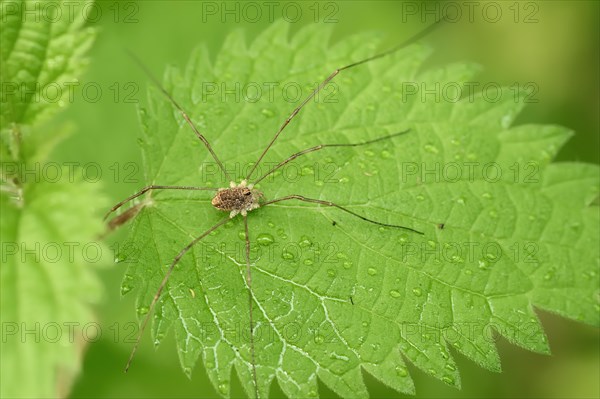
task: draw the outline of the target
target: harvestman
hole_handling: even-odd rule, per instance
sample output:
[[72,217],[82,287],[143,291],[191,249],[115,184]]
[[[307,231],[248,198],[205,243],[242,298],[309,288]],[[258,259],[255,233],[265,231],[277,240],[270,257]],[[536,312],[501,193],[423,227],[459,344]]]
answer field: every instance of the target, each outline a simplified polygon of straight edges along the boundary
[[[423,233],[407,227],[379,222],[365,217],[330,201],[308,198],[297,194],[293,194],[267,201],[263,201],[264,195],[254,187],[258,183],[291,161],[303,155],[331,147],[357,147],[389,139],[410,132],[407,130],[360,143],[322,144],[297,152],[281,162],[268,172],[254,180],[250,179],[263,158],[286,127],[307,103],[336,76],[343,71],[391,54],[427,35],[446,19],[444,17],[402,43],[386,51],[339,68],[333,72],[296,107],[283,123],[254,164],[245,178],[237,185],[226,170],[206,138],[195,126],[185,111],[141,62],[135,56],[134,59],[146,73],[153,82],[177,109],[196,135],[200,139],[230,183],[228,188],[197,187],[189,186],[150,185],[113,206],[105,216],[105,220],[115,211],[128,202],[150,191],[167,189],[176,190],[216,191],[211,203],[217,210],[229,212],[228,216],[214,225],[197,237],[182,249],[172,261],[150,305],[125,368],[126,372],[130,366],[152,312],[177,263],[195,244],[239,214],[244,218],[245,237],[246,281],[248,287],[250,344],[252,372],[256,397],[258,397],[258,388],[255,359],[253,329],[253,318],[252,279],[250,263],[250,243],[247,213],[256,209],[283,201],[296,200],[336,208],[344,212],[376,225],[401,229],[422,235]],[[136,215],[140,206],[134,206],[108,223],[111,229],[125,222]]]

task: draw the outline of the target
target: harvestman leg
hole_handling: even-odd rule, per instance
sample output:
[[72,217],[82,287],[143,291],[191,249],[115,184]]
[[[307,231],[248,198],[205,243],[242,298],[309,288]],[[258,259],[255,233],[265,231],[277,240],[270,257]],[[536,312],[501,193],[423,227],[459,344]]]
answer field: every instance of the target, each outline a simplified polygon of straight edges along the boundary
[[388,55],[403,48],[412,43],[417,41],[428,34],[439,26],[441,22],[446,20],[444,17],[434,23],[411,37],[398,45],[386,51],[342,67],[338,68],[329,75],[319,86],[296,107],[279,128],[278,130],[258,159],[250,170],[245,180],[249,180],[251,176],[263,158],[272,146],[284,129],[306,104],[314,97],[332,80],[341,72],[346,70]]
[[256,369],[255,356],[254,337],[253,333],[254,329],[253,316],[253,308],[252,283],[252,279],[250,261],[250,242],[247,215],[243,215],[245,228],[245,243],[246,249],[245,253],[246,261],[246,282],[248,287],[249,319],[250,327],[249,325],[250,337],[250,346],[252,370],[256,398],[259,398],[258,385]]
[[192,129],[196,135],[203,143],[227,179],[232,183],[233,180],[226,170],[206,138],[200,132],[193,123],[190,118],[184,110],[174,99],[160,83],[158,80],[149,70],[133,53],[129,53],[132,58],[147,75],[158,88],[172,103],[179,111],[187,123]]
[[292,155],[288,158],[277,165],[272,169],[251,184],[257,184],[264,179],[273,173],[278,169],[300,156],[326,148],[331,147],[353,147],[371,144],[377,142],[392,138],[398,136],[408,133],[411,129],[407,129],[407,130],[397,133],[381,137],[371,140],[365,142],[357,143],[329,144],[322,144],[303,150]]
[[157,189],[164,189],[187,190],[214,191],[217,191],[217,189],[208,187],[181,186],[155,185],[151,185],[143,188],[143,189],[118,203],[111,208],[104,216],[105,221],[110,215],[112,213],[128,202],[140,196],[149,191]]
[[130,366],[136,351],[139,345],[141,338],[155,306],[165,286],[173,271],[175,266],[188,251],[197,243],[213,231],[231,219],[227,217],[216,224],[207,230],[184,247],[173,260],[158,289],[154,296],[147,313],[142,323],[135,343],[125,368],[125,372],[127,372]]
[[266,206],[274,203],[291,200],[297,200],[305,202],[314,203],[330,207],[334,207],[359,218],[365,221],[378,225],[388,227],[397,228],[413,232],[424,236],[424,233],[414,229],[407,227],[403,226],[384,223],[380,222],[367,218],[348,209],[329,201],[309,198],[299,195],[289,195],[284,197],[278,198],[264,203],[263,206]]

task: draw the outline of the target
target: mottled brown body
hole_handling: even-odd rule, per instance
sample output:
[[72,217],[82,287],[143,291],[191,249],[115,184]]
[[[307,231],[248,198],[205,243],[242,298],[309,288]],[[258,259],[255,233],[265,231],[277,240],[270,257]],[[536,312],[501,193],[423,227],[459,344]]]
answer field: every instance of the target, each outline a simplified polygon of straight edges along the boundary
[[259,207],[259,200],[263,195],[260,191],[253,189],[251,185],[246,187],[246,181],[242,181],[239,185],[228,188],[223,188],[219,190],[211,202],[214,207],[220,210],[230,212],[230,217],[233,217],[240,213],[244,216],[250,211]]

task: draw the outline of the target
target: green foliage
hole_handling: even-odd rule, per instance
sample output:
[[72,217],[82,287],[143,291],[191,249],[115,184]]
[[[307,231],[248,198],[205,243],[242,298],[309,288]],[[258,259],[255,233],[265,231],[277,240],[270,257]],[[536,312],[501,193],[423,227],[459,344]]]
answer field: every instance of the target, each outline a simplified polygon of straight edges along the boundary
[[63,0],[47,5],[42,2],[29,0],[15,1],[1,1],[0,7],[3,26],[0,41],[1,72],[3,85],[2,108],[0,115],[0,129],[6,129],[11,123],[31,124],[54,112],[65,105],[74,85],[87,62],[84,55],[93,42],[95,31],[91,28],[84,28],[85,20],[85,10],[91,1],[72,3]]
[[[274,378],[289,397],[317,396],[317,377],[342,397],[366,397],[361,368],[400,392],[415,393],[404,359],[451,386],[460,387],[460,378],[450,348],[490,370],[501,370],[495,341],[499,335],[528,350],[549,354],[549,346],[534,307],[598,326],[598,207],[590,204],[598,197],[599,167],[583,164],[557,164],[550,161],[572,133],[558,126],[511,125],[523,106],[521,96],[504,89],[498,102],[479,95],[456,102],[408,94],[407,84],[429,88],[473,81],[477,67],[459,64],[422,70],[429,51],[416,44],[389,56],[341,73],[315,104],[311,101],[290,124],[265,159],[271,166],[295,152],[322,143],[355,143],[411,128],[410,134],[363,147],[328,149],[298,158],[291,167],[259,184],[268,200],[292,193],[330,200],[375,220],[408,226],[424,232],[423,236],[369,224],[335,209],[288,201],[249,213],[255,333],[255,352],[260,396],[265,397]],[[289,39],[285,24],[275,24],[248,46],[239,32],[231,34],[214,60],[200,47],[184,70],[169,68],[164,84],[212,144],[220,158],[238,180],[244,178],[243,167],[254,161],[297,102],[293,88],[302,88],[302,98],[335,68],[375,53],[378,37],[362,34],[330,46],[327,31],[320,27],[305,28]],[[218,393],[228,397],[233,365],[248,395],[253,396],[248,332],[249,316],[245,270],[243,221],[237,217],[196,245],[178,264],[155,310],[152,333],[157,346],[170,329],[174,330],[182,367],[188,376],[200,357]],[[119,260],[130,264],[122,285],[123,294],[138,288],[138,314],[144,315],[170,262],[187,243],[227,215],[213,209],[207,192],[167,190],[148,194]],[[140,112],[143,128],[142,147],[148,184],[225,187],[228,183],[219,173],[209,154],[167,99],[158,90],[150,89],[148,109]],[[238,90],[240,98],[223,90]]]
[[[60,101],[51,104],[44,96],[47,87],[55,85],[65,88],[63,84],[81,72],[82,58],[93,37],[93,31],[82,28],[83,21],[82,4],[66,6],[56,3],[52,9],[73,12],[76,18],[42,16],[36,21],[31,12],[42,4],[28,1],[1,4],[3,26],[1,36],[2,105],[1,136],[2,177],[0,200],[2,215],[0,226],[0,239],[2,243],[1,294],[0,310],[3,332],[2,338],[1,397],[65,397],[79,369],[84,348],[93,336],[94,328],[82,332],[82,327],[95,320],[88,306],[99,299],[100,288],[90,267],[105,253],[105,247],[95,241],[103,228],[101,221],[93,215],[94,208],[106,206],[105,198],[100,194],[98,185],[82,182],[78,171],[49,162],[49,154],[66,134],[67,128],[49,131],[39,126],[40,117],[65,104]],[[25,6],[31,11],[27,18],[22,12]]]

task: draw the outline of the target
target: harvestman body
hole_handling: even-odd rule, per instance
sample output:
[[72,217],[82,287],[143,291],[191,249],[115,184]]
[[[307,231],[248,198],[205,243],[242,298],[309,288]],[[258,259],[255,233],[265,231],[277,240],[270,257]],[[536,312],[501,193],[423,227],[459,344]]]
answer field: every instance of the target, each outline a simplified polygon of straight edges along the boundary
[[[205,137],[200,133],[184,110],[162,86],[158,81],[134,55],[133,58],[148,75],[154,83],[178,110],[196,135],[203,143],[230,183],[230,187],[217,189],[207,187],[150,185],[112,207],[106,215],[105,219],[126,203],[150,191],[162,189],[183,190],[216,191],[211,203],[217,210],[229,212],[228,216],[197,237],[182,249],[173,260],[162,281],[150,305],[148,312],[144,318],[137,339],[127,363],[125,371],[129,368],[151,314],[175,266],[186,253],[197,243],[209,234],[239,214],[243,216],[245,229],[246,280],[249,295],[250,341],[252,371],[255,394],[259,398],[254,350],[252,277],[250,265],[250,243],[247,214],[255,209],[283,201],[296,200],[336,208],[370,223],[383,226],[401,229],[420,234],[424,233],[407,227],[384,223],[369,219],[348,209],[329,201],[309,198],[296,194],[286,196],[268,201],[263,201],[264,195],[253,186],[286,164],[303,155],[329,147],[353,147],[366,145],[385,140],[407,133],[408,130],[359,143],[337,144],[321,144],[293,154],[262,176],[250,182],[251,177],[265,155],[285,128],[308,102],[337,75],[342,71],[388,55],[424,37],[446,19],[443,18],[399,45],[387,51],[337,69],[326,78],[300,105],[296,107],[283,123],[244,179],[237,185],[228,173]],[[136,215],[141,208],[139,204],[108,222],[111,229],[117,227]]]

